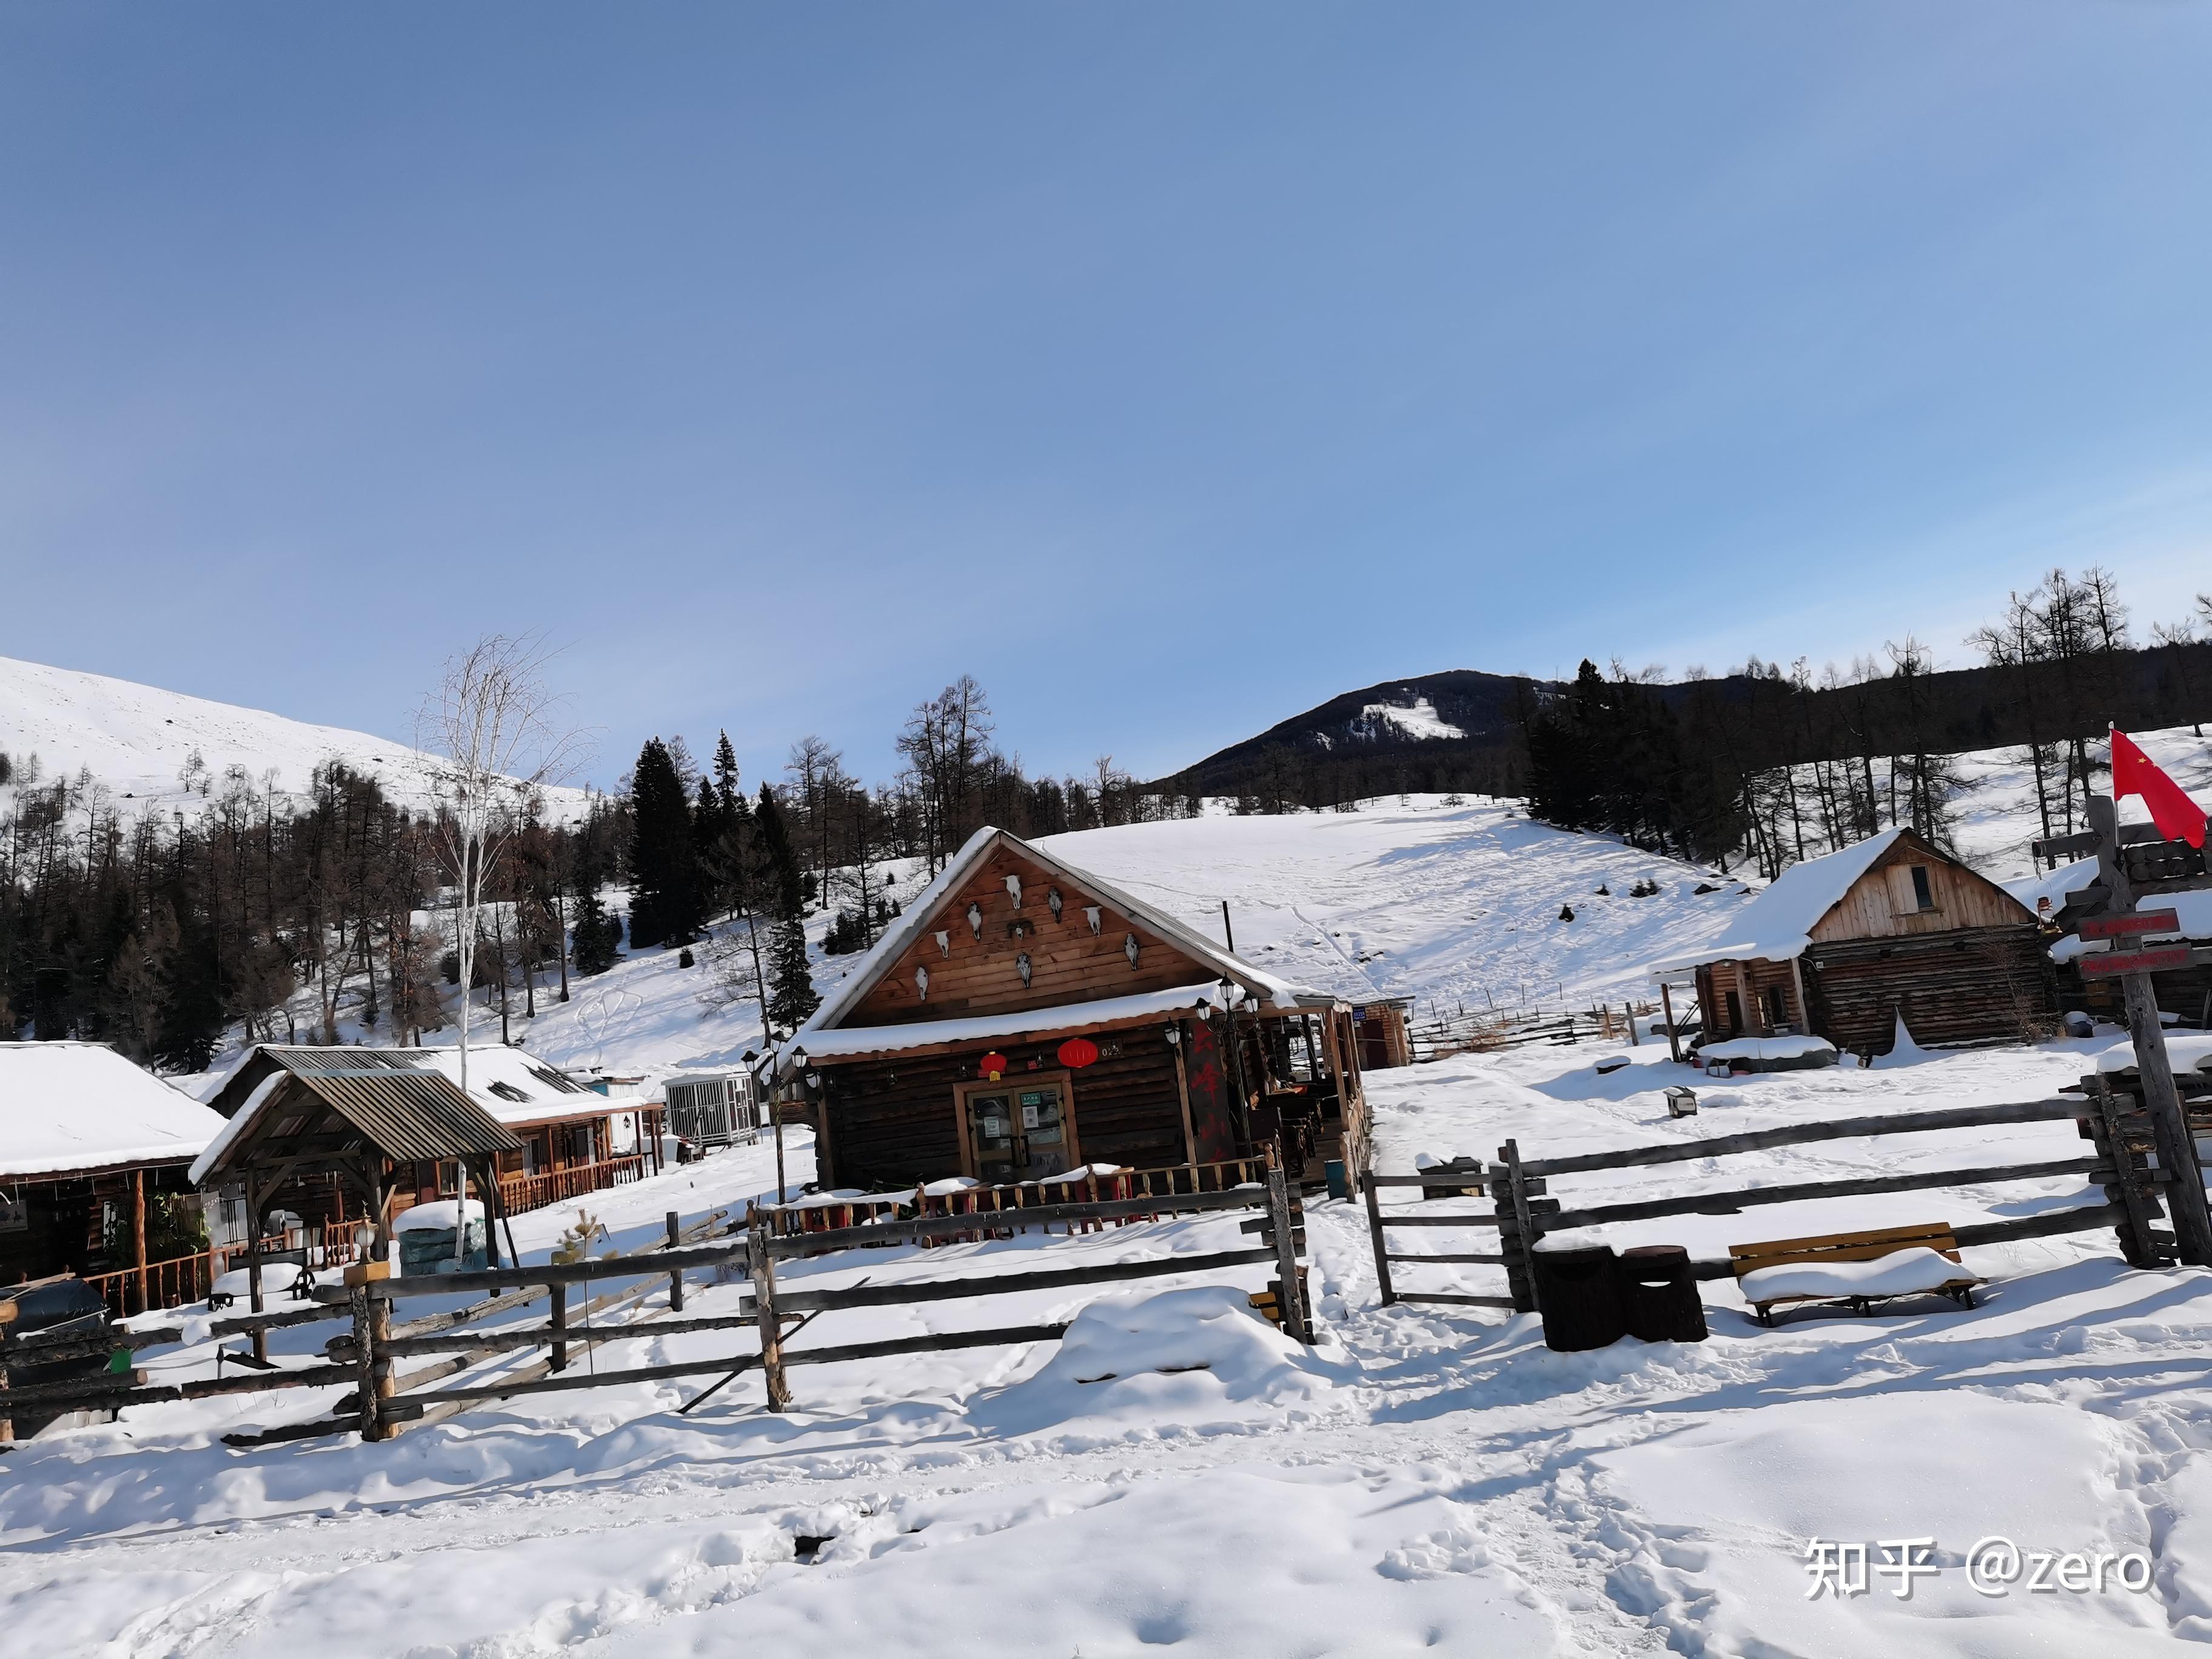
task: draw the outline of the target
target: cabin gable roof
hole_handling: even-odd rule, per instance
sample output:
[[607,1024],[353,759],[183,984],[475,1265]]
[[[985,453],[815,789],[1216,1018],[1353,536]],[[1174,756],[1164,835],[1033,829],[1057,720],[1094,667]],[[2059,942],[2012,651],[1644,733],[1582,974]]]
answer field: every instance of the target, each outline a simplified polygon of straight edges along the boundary
[[800,1030],[799,1044],[812,1032],[976,1018],[1139,996],[1154,996],[1228,977],[1260,999],[1278,1006],[1297,1006],[1297,992],[1139,900],[1003,830],[987,828],[974,836]]
[[[1898,827],[1854,845],[1792,866],[1749,902],[1716,940],[1653,967],[1662,975],[1717,962],[1791,959],[1815,945],[1847,939],[2033,923],[2034,915],[2004,890],[1905,827]],[[1890,871],[1914,865],[1925,866],[1937,890],[1936,908],[1905,917],[1893,900]]]

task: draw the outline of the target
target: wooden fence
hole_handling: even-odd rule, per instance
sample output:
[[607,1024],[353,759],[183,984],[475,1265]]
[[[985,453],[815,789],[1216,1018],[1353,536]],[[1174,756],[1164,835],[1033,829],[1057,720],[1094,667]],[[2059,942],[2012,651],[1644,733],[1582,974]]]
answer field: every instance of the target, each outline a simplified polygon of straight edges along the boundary
[[[1416,1064],[1468,1052],[1489,1052],[1541,1043],[1568,1047],[1584,1042],[1626,1042],[1634,1045],[1645,1039],[1640,1024],[1659,1011],[1650,1003],[1595,1004],[1589,1009],[1528,1012],[1486,1009],[1439,1012],[1432,1002],[1429,1014],[1408,1024],[1408,1041]],[[1664,1042],[1664,1036],[1654,1036],[1651,1040]],[[1679,1020],[1677,1029],[1690,1029]]]
[[[910,1193],[888,1193],[845,1198],[818,1197],[762,1208],[769,1226],[781,1237],[920,1215],[989,1217],[994,1224],[956,1236],[961,1241],[991,1234],[1003,1235],[1036,1224],[1030,1212],[1059,1202],[1091,1202],[1222,1191],[1264,1181],[1266,1162],[1257,1158],[1141,1170],[1086,1170],[1063,1179],[963,1188],[933,1193],[924,1184]],[[924,1246],[951,1239],[923,1239]],[[1129,1219],[1151,1218],[1149,1211]]]
[[[1364,1182],[1382,1299],[1510,1306],[1524,1313],[1538,1308],[1529,1253],[1542,1236],[1573,1229],[1695,1214],[1729,1214],[1759,1206],[2079,1176],[2102,1188],[2102,1201],[2016,1219],[1954,1227],[1952,1233],[1963,1248],[2112,1228],[2129,1261],[2145,1267],[2173,1258],[2173,1240],[2152,1224],[2165,1218],[2158,1189],[2174,1177],[2157,1164],[2148,1114],[2128,1080],[2091,1076],[2076,1087],[2075,1097],[1846,1119],[1550,1158],[1522,1157],[1516,1140],[1506,1141],[1495,1165],[1470,1164],[1407,1175],[1369,1175]],[[1996,1125],[2072,1120],[2094,1150],[2075,1158],[1890,1173],[1568,1206],[1548,1190],[1554,1177],[1702,1161],[1830,1140],[1933,1133]],[[1398,1291],[1391,1268],[1421,1262],[1494,1264],[1504,1267],[1509,1296],[1493,1297]],[[1499,1236],[1497,1252],[1423,1255],[1389,1250],[1388,1231],[1410,1227],[1490,1230]],[[1381,1207],[1380,1188],[1477,1189],[1491,1200],[1491,1214],[1415,1213]],[[2212,1078],[2189,1084],[2191,1132],[2212,1134]],[[1730,1278],[1732,1265],[1724,1259],[1692,1261],[1699,1279]]]
[[[973,1215],[921,1215],[789,1236],[778,1235],[757,1208],[733,1224],[722,1212],[684,1229],[672,1212],[665,1244],[628,1256],[364,1283],[317,1291],[308,1306],[215,1322],[217,1337],[344,1319],[350,1328],[325,1343],[325,1364],[156,1385],[138,1370],[7,1392],[5,1367],[70,1357],[58,1348],[0,1346],[0,1400],[51,1412],[98,1409],[268,1389],[353,1384],[329,1417],[225,1439],[240,1446],[356,1430],[368,1440],[449,1416],[482,1401],[557,1390],[762,1370],[771,1409],[789,1405],[791,1367],[1060,1339],[1066,1323],[1004,1327],[799,1350],[784,1346],[796,1329],[828,1312],[1191,1274],[1269,1261],[1278,1271],[1270,1292],[1285,1329],[1303,1341],[1312,1338],[1297,1258],[1304,1246],[1303,1210],[1283,1170],[1266,1168],[1261,1182],[1225,1189],[1025,1206],[1022,1225],[1076,1227],[1258,1208],[1266,1214],[1243,1225],[1255,1246],[1212,1254],[815,1291],[779,1287],[778,1263],[831,1252],[977,1236]],[[665,1364],[578,1373],[574,1360],[607,1341],[637,1336],[746,1329],[759,1332],[759,1351]],[[732,1314],[685,1316],[685,1273],[746,1274],[752,1287]],[[409,1297],[488,1292],[465,1307],[395,1323],[394,1304]],[[539,1350],[544,1357],[492,1380],[448,1385],[446,1379],[483,1363]],[[78,1340],[83,1354],[179,1340],[174,1330]],[[668,1299],[651,1317],[610,1322],[637,1310],[665,1281]],[[575,1304],[571,1297],[605,1280],[629,1285]],[[544,1323],[514,1323],[512,1316],[544,1303]],[[428,1361],[402,1374],[400,1361]]]
[[507,1215],[520,1214],[644,1178],[646,1159],[641,1154],[621,1156],[533,1175],[502,1174],[500,1177],[500,1198],[502,1209]]
[[[220,1277],[245,1263],[253,1248],[241,1243],[214,1247],[194,1254],[82,1277],[83,1281],[100,1294],[114,1317],[172,1309],[206,1298]],[[280,1263],[299,1258],[313,1272],[341,1267],[356,1258],[350,1224],[342,1242],[330,1243],[323,1227],[289,1228],[283,1234],[263,1238],[258,1247],[264,1261],[275,1257]]]

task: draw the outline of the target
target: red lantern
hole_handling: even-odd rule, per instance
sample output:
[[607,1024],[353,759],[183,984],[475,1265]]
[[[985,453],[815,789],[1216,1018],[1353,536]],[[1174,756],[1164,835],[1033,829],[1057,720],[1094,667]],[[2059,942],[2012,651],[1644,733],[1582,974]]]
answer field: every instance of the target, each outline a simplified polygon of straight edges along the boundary
[[1057,1051],[1057,1058],[1061,1065],[1072,1070],[1084,1068],[1094,1063],[1099,1058],[1099,1050],[1096,1044],[1085,1038],[1076,1037],[1061,1043]]
[[994,1051],[982,1057],[979,1063],[979,1070],[990,1082],[999,1081],[1010,1068],[1010,1062],[1002,1054]]

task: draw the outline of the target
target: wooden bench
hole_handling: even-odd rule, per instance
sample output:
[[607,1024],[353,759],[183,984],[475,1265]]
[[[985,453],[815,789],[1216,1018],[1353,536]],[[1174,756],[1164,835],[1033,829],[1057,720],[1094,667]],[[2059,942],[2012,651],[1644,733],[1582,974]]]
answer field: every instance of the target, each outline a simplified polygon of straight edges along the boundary
[[[1729,1266],[1738,1282],[1753,1271],[1768,1267],[1875,1261],[1899,1251],[1917,1247],[1931,1249],[1955,1263],[1960,1261],[1958,1245],[1948,1224],[1925,1224],[1886,1229],[1729,1246]],[[1973,1307],[1972,1289],[1987,1281],[1962,1271],[1957,1277],[1936,1286],[1904,1291],[1862,1295],[1808,1292],[1760,1299],[1751,1304],[1760,1323],[1771,1327],[1773,1309],[1786,1304],[1813,1302],[1848,1305],[1861,1315],[1869,1311],[1873,1304],[1929,1294],[1948,1295],[1966,1308]]]

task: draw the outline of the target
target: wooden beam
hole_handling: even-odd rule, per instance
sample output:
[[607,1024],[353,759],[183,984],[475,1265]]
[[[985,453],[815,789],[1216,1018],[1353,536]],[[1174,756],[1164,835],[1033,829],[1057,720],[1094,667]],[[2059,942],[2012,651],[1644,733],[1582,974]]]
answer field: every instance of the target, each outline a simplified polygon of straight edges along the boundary
[[[1527,1161],[1522,1167],[1526,1176],[1542,1176],[1650,1166],[1836,1139],[2082,1118],[2093,1115],[2094,1109],[2087,1101],[2055,1098],[2033,1102],[2003,1103],[1812,1122],[1693,1140],[1663,1142],[1647,1146]],[[1437,1184],[1425,1177],[1386,1177],[1390,1184]]]
[[143,1168],[132,1170],[133,1252],[137,1297],[137,1311],[142,1314],[149,1310],[149,1300],[145,1173]]
[[1183,1050],[1188,1040],[1188,1023],[1176,1021],[1173,1028],[1178,1038],[1173,1048],[1173,1056],[1187,1163],[1194,1165],[1197,1162],[1194,1122],[1188,1091],[1187,1069]]
[[2100,1161],[2090,1156],[2061,1160],[1954,1170],[1904,1172],[1882,1176],[1753,1188],[1601,1206],[1578,1211],[1563,1211],[1543,1218],[1546,1231],[1689,1214],[1729,1214],[1743,1208],[1822,1198],[1865,1195],[2093,1174]]

